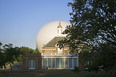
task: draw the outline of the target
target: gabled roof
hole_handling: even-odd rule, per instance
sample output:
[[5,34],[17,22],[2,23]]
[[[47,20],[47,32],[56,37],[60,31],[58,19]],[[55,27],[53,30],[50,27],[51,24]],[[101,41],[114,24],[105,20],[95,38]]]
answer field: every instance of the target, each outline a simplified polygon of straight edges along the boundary
[[57,42],[64,39],[64,37],[54,37],[53,39],[46,44],[43,48],[50,47],[56,47],[54,46],[59,43]]

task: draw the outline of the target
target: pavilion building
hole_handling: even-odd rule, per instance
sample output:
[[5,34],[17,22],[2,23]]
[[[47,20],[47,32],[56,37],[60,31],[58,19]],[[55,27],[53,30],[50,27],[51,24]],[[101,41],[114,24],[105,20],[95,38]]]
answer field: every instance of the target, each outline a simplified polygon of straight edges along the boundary
[[74,67],[78,67],[79,65],[78,57],[78,53],[77,52],[71,53],[68,52],[70,51],[68,46],[67,45],[62,48],[59,48],[58,43],[58,41],[64,40],[63,39],[67,36],[62,34],[63,30],[63,27],[61,21],[58,23],[57,21],[57,26],[56,28],[58,29],[55,29],[57,33],[54,37],[45,44],[42,45],[44,46],[42,46],[40,51],[42,52],[38,54],[31,54],[33,55],[26,54],[23,59],[24,59],[23,65],[24,69],[47,69],[45,68],[52,69],[74,69]]

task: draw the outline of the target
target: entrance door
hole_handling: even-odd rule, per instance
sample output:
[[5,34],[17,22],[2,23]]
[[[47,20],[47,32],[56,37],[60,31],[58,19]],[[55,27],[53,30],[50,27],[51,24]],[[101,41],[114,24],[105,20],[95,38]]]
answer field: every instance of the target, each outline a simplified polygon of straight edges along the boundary
[[29,69],[35,69],[35,60],[29,60]]

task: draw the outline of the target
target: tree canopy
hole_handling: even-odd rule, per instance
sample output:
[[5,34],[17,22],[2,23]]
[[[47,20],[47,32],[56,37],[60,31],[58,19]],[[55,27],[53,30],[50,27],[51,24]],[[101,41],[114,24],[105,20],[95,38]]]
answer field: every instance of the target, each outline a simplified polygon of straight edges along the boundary
[[[91,52],[90,53],[85,50],[86,51],[84,52],[80,52],[84,54],[80,54],[81,60],[85,61],[90,60],[91,60],[91,64],[93,68],[90,69],[95,69],[99,66],[101,65],[105,67],[107,64],[107,67],[112,67],[112,68],[116,67],[116,64],[112,64],[110,63],[114,61],[116,62],[114,59],[116,59],[116,57],[112,56],[113,54],[116,55],[115,50],[116,52],[116,1],[114,0],[73,0],[73,2],[67,4],[72,7],[72,13],[70,13],[71,17],[70,22],[73,24],[67,27],[63,34],[67,34],[66,38],[64,40],[60,41],[59,40],[60,47],[63,47],[63,44],[68,44],[71,51],[72,52],[74,52],[81,44],[84,45],[91,46],[90,49]],[[107,59],[109,60],[105,62],[102,60],[107,60]],[[105,49],[105,47],[109,48],[110,49]],[[82,58],[81,56],[84,56],[82,60]],[[85,49],[82,49],[84,46],[81,49],[83,50]],[[114,49],[111,49],[112,48]]]
[[15,62],[21,62],[22,60],[23,55],[27,53],[38,53],[40,52],[36,49],[34,50],[28,47],[23,47],[25,46],[21,47],[13,47],[13,44],[8,44],[2,45],[1,41],[0,44],[0,65],[2,69],[4,65],[4,68],[6,68],[6,64],[10,64],[11,69],[12,71],[12,64]]
[[69,3],[68,5],[72,7],[72,13],[70,13],[71,17],[71,20],[70,20],[72,24],[72,26],[67,27],[67,28],[63,33],[67,34],[68,40],[66,40],[70,43],[77,44],[80,42],[75,40],[79,40],[83,40],[81,41],[89,43],[93,45],[97,45],[98,43],[109,42],[114,45],[116,45],[116,21],[115,23],[116,19],[116,1],[114,0],[109,0],[111,1],[107,0],[73,0],[73,3]]

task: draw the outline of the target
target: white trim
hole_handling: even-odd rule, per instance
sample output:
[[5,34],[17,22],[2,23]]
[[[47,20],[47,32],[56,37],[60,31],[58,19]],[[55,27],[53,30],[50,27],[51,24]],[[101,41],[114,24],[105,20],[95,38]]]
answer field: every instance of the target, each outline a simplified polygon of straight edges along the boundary
[[[52,49],[41,49],[44,50],[56,50],[56,48]],[[64,50],[67,50],[65,47]]]
[[56,50],[56,48],[52,49],[41,49],[44,50]]
[[59,56],[59,57],[58,56],[54,56],[50,57],[51,56],[46,56],[44,57],[43,55],[43,58],[78,58],[79,57],[63,57]]

